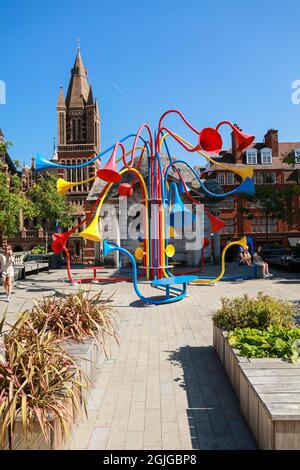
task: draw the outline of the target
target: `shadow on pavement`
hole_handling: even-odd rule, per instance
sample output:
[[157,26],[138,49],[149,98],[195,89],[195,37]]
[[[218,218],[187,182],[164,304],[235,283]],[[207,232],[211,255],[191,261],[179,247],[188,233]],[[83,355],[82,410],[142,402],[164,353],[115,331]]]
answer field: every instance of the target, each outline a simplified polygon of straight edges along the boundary
[[187,397],[188,407],[186,411],[189,423],[191,443],[194,449],[230,449],[234,450],[243,449],[255,449],[256,445],[248,428],[239,410],[239,405],[229,381],[213,347],[193,347],[186,345],[175,351],[169,351],[169,362],[183,369],[183,374],[174,379],[178,386],[185,390]]

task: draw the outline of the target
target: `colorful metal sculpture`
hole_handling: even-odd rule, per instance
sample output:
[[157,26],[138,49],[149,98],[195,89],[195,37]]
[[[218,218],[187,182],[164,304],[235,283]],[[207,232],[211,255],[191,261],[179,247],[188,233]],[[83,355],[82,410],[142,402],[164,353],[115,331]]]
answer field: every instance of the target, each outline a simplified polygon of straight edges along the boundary
[[[90,211],[80,223],[67,232],[60,234],[54,233],[52,248],[57,253],[64,251],[66,255],[69,280],[74,283],[70,268],[70,259],[67,247],[68,237],[86,222],[90,223],[79,235],[84,238],[96,242],[102,242],[99,227],[99,217],[102,205],[113,185],[118,184],[118,192],[121,197],[132,197],[136,181],[141,189],[144,208],[144,216],[142,232],[134,257],[130,252],[112,242],[103,239],[103,252],[105,256],[116,250],[129,258],[132,268],[132,279],[135,292],[144,302],[158,304],[173,302],[182,299],[186,294],[187,284],[191,282],[205,284],[214,283],[223,278],[225,271],[225,255],[228,248],[233,245],[245,246],[246,238],[228,244],[223,250],[221,260],[221,272],[215,279],[206,276],[186,275],[172,276],[169,267],[169,259],[175,254],[175,248],[169,241],[170,233],[174,234],[175,228],[183,224],[190,224],[193,220],[193,215],[181,200],[181,196],[186,196],[190,202],[202,206],[211,222],[211,232],[217,232],[224,226],[224,222],[218,219],[207,211],[198,200],[194,199],[181,174],[180,167],[184,166],[195,178],[204,192],[211,197],[222,198],[236,194],[254,194],[253,168],[247,165],[241,168],[228,167],[224,164],[212,159],[212,155],[218,154],[222,148],[222,138],[218,129],[225,124],[230,126],[234,134],[238,152],[245,149],[254,141],[254,136],[243,133],[238,127],[227,121],[223,121],[214,128],[208,127],[198,130],[192,126],[180,111],[171,109],[165,112],[160,118],[157,130],[153,136],[150,127],[146,124],[142,124],[136,134],[129,134],[101,153],[88,161],[79,165],[63,165],[59,163],[48,162],[39,155],[36,159],[36,169],[59,168],[82,168],[110,153],[107,163],[99,169],[96,176],[83,181],[69,182],[61,178],[57,179],[57,190],[62,195],[75,186],[99,178],[108,182]],[[227,193],[214,193],[208,190],[195,170],[184,160],[172,160],[166,141],[167,138],[172,138],[185,150],[190,153],[197,152],[215,165],[240,175],[243,183]],[[164,125],[165,117],[171,114],[176,114],[195,135],[197,141],[194,145]],[[147,298],[142,294],[138,285],[138,271],[136,259],[144,265],[146,279],[154,286],[165,290],[165,296]],[[147,185],[140,171],[141,161],[147,158],[148,178]],[[163,169],[161,155],[161,145],[164,144],[170,162]],[[178,184],[173,181],[169,184],[169,176],[171,168],[178,176]],[[134,176],[130,183],[122,181],[123,175],[131,172]],[[130,138],[134,138],[133,144],[127,152],[125,146]],[[202,265],[204,248],[210,242],[205,239],[202,248]],[[120,172],[117,167],[120,161],[124,167]],[[117,158],[117,153],[120,148],[122,157]],[[138,149],[140,153],[139,159],[135,159]],[[130,155],[129,163],[125,158]],[[147,137],[141,137],[146,131]]]

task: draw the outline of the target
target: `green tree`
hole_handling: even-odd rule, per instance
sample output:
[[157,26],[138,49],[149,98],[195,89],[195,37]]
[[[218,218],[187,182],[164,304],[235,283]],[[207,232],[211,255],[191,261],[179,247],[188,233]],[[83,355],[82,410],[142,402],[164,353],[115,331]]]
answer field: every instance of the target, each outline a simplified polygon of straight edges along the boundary
[[21,183],[18,176],[7,177],[4,173],[0,173],[0,237],[12,237],[16,235],[20,228],[20,211],[22,210],[25,217],[33,217],[35,212],[33,204],[21,190]]
[[[244,199],[250,203],[255,204],[256,208],[260,215],[264,217],[266,221],[266,239],[268,239],[270,218],[271,219],[275,218],[287,223],[288,226],[292,227],[298,211],[300,210],[295,207],[294,200],[295,196],[300,193],[300,189],[298,185],[291,185],[284,188],[277,188],[270,184],[270,178],[265,178],[265,184],[261,186],[256,186],[256,190],[255,195],[251,196],[244,195]],[[254,216],[251,211],[251,207],[242,207],[242,212],[246,214],[248,219],[251,220]]]
[[46,249],[47,251],[48,243],[48,234],[51,227],[57,222],[66,227],[70,226],[71,222],[71,209],[65,198],[58,193],[56,187],[56,180],[53,176],[47,175],[47,177],[43,177],[40,182],[35,185],[29,192],[29,196],[33,203],[35,208],[35,216],[41,220],[45,227]]

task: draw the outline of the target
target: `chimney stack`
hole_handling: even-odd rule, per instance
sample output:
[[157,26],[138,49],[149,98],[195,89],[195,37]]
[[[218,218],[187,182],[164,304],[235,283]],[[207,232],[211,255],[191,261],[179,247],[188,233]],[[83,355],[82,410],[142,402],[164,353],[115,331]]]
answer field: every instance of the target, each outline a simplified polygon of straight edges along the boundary
[[265,146],[270,148],[272,149],[272,153],[274,157],[278,157],[279,155],[278,133],[278,130],[273,129],[269,129],[265,135],[264,138]]

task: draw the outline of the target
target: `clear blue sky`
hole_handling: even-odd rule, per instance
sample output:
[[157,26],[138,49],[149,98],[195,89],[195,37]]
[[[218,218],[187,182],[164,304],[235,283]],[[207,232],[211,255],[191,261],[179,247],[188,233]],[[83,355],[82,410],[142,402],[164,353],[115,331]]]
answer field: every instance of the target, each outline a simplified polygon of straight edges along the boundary
[[[84,63],[89,72],[89,79],[100,107],[102,150],[129,132],[135,131],[140,123],[147,121],[154,127],[161,113],[171,107],[178,107],[197,128],[212,126],[222,119],[228,119],[238,123],[246,132],[254,133],[260,140],[268,128],[279,128],[281,140],[300,140],[300,107],[291,103],[291,83],[300,78],[300,1],[294,0],[209,1],[193,0],[68,0],[60,1],[16,0],[12,2],[1,2],[0,55],[0,79],[5,81],[7,88],[7,104],[0,106],[0,125],[7,139],[14,143],[11,153],[13,158],[28,162],[37,151],[49,158],[56,133],[56,103],[60,84],[66,90],[76,53],[76,38],[81,37],[81,50]],[[173,118],[169,123],[174,130],[182,131],[183,127]]]

